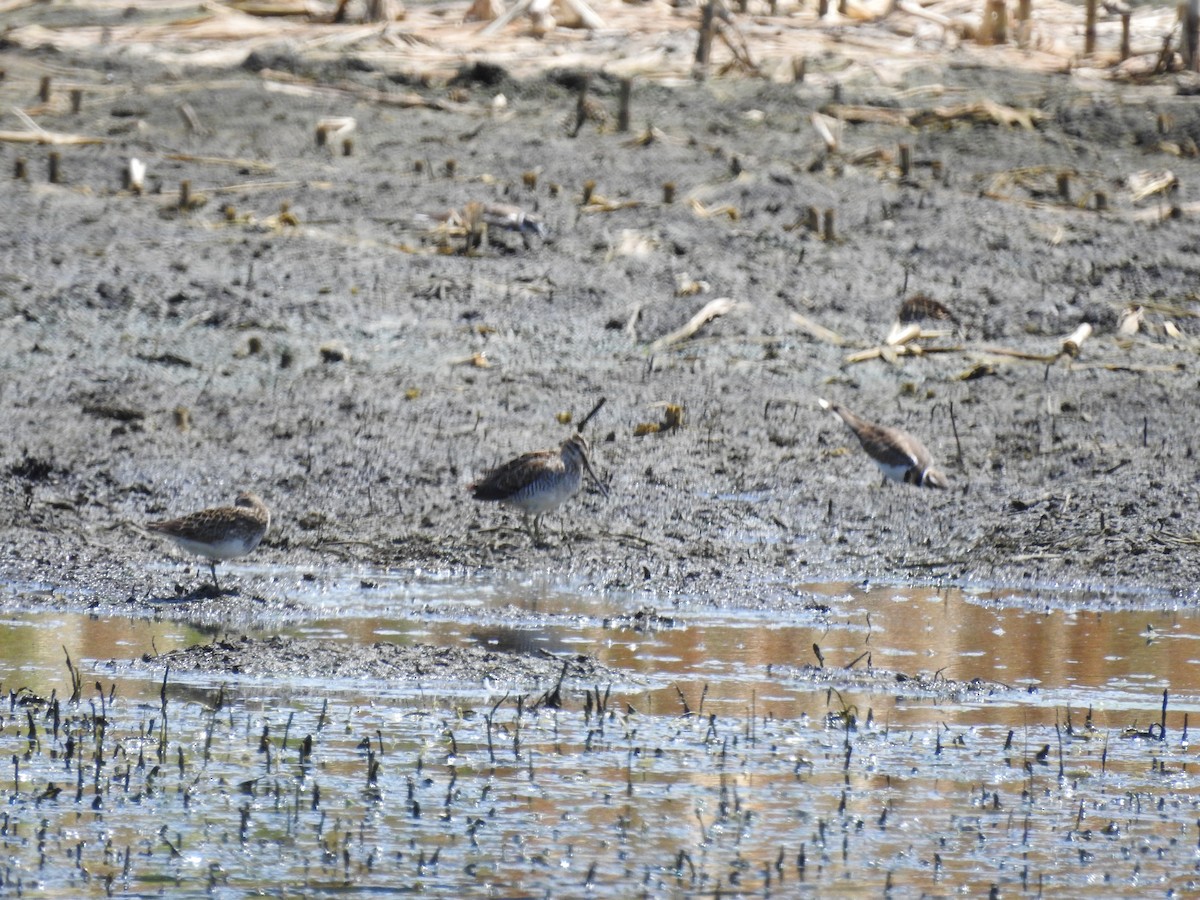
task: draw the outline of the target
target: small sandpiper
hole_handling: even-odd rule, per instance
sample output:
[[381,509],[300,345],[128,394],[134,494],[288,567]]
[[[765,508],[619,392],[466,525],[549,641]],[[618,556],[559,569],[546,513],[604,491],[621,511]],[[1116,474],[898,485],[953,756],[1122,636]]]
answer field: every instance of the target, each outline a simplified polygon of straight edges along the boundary
[[819,399],[820,406],[840,418],[859,440],[863,448],[879,467],[885,478],[918,486],[942,489],[948,488],[948,482],[944,474],[933,467],[930,453],[917,438],[897,428],[877,424],[863,419],[839,404]]
[[420,224],[431,226],[431,230],[446,233],[463,233],[476,236],[481,243],[484,226],[520,234],[527,250],[531,247],[530,237],[535,236],[544,240],[547,236],[547,228],[540,216],[515,205],[499,203],[483,203],[473,200],[462,207],[435,214],[417,213],[414,220]]
[[490,471],[470,488],[475,500],[499,502],[520,510],[524,515],[527,528],[535,543],[541,544],[540,521],[543,515],[554,510],[580,490],[584,470],[604,495],[608,496],[608,488],[597,477],[590,463],[588,442],[577,431],[558,448],[530,452],[509,461]]
[[485,204],[483,210],[483,220],[490,226],[519,233],[524,236],[532,234],[544,239],[547,234],[546,226],[539,216],[512,204]]
[[179,518],[148,523],[146,527],[150,530],[167,536],[185,551],[208,559],[215,589],[219,595],[220,589],[215,570],[215,561],[232,559],[249,553],[256,548],[268,530],[270,523],[270,512],[260,497],[253,493],[244,492],[239,494],[233,506],[208,508]]

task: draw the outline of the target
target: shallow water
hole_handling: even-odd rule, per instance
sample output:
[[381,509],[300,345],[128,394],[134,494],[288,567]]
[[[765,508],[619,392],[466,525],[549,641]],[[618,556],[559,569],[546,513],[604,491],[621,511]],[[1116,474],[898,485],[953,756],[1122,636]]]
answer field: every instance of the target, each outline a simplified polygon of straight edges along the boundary
[[[62,723],[55,733],[49,708],[12,693],[0,735],[13,789],[0,831],[9,864],[3,884],[55,895],[98,888],[110,876],[113,890],[218,895],[285,883],[312,895],[365,891],[612,896],[816,891],[978,892],[992,886],[1073,894],[1186,890],[1195,876],[1199,797],[1183,727],[1200,694],[1200,617],[1194,610],[1117,612],[1072,608],[1057,598],[1001,597],[993,592],[840,585],[800,585],[812,607],[783,614],[708,609],[699,604],[660,602],[654,616],[620,620],[639,608],[631,597],[597,597],[540,581],[453,581],[354,571],[297,581],[290,595],[308,614],[284,633],[333,641],[485,645],[524,652],[589,653],[630,676],[612,687],[604,715],[584,704],[585,685],[565,690],[563,709],[520,709],[500,685],[443,685],[305,678],[252,679],[171,672],[163,728],[162,669],[129,667],[124,661],[213,638],[179,623],[59,612],[9,612],[1,636],[6,688],[69,694],[63,647],[84,672],[83,704],[61,708]],[[1164,688],[1170,692],[1164,740],[1158,740]],[[298,745],[310,735],[313,756],[302,764]]]
[[[705,692],[705,711],[744,716],[755,701],[759,713],[788,718],[812,712],[813,685],[795,678],[798,668],[818,665],[815,643],[830,670],[847,667],[864,674],[878,670],[957,682],[981,681],[995,690],[984,702],[963,701],[950,709],[900,703],[904,720],[914,724],[958,721],[957,706],[970,710],[963,722],[1015,726],[1031,721],[1054,721],[1054,709],[1088,707],[1123,718],[1125,711],[1159,710],[1163,689],[1170,689],[1170,710],[1195,713],[1200,696],[1200,611],[1142,608],[1125,611],[1067,608],[1040,598],[989,591],[828,584],[798,586],[798,592],[811,595],[813,608],[786,613],[711,609],[686,601],[646,604],[628,596],[595,597],[536,580],[469,581],[420,580],[367,571],[297,582],[290,596],[303,610],[304,623],[271,631],[294,637],[339,641],[477,645],[526,653],[586,654],[639,676],[622,691],[632,705],[648,712],[681,712],[676,688]],[[163,652],[211,638],[168,620],[155,622],[72,613],[18,613],[9,615],[2,645],[6,659],[50,679],[63,674],[63,644],[78,658],[101,662]],[[867,706],[896,711],[897,703],[883,691],[870,691]],[[1088,593],[1072,598],[1086,607]],[[404,696],[404,685],[388,688]]]

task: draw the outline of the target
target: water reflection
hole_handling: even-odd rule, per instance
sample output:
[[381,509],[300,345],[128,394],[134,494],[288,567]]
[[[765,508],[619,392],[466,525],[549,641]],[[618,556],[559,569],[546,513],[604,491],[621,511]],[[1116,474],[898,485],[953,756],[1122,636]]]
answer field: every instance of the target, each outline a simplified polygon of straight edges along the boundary
[[[85,683],[120,684],[103,710],[104,728],[87,719],[88,704],[66,708],[62,728],[44,707],[0,709],[0,751],[14,761],[3,829],[9,859],[4,886],[23,878],[64,897],[86,892],[86,878],[111,878],[121,892],[235,896],[286,883],[313,897],[351,892],[614,897],[832,893],[984,894],[994,886],[1083,897],[1104,883],[1133,896],[1149,884],[1188,890],[1200,793],[1179,735],[1182,713],[1195,708],[1198,622],[1192,612],[1066,611],[959,591],[837,585],[806,585],[814,604],[784,615],[673,604],[654,615],[629,616],[645,598],[588,596],[540,583],[448,583],[373,576],[368,590],[357,576],[327,580],[299,598],[310,614],[291,634],[328,640],[459,643],[561,655],[587,652],[630,674],[630,684],[616,686],[604,714],[585,710],[576,690],[563,710],[520,708],[482,685],[435,697],[414,686],[292,677],[257,679],[171,673],[167,729],[157,699],[162,676],[109,663],[211,639],[180,624],[66,613],[12,613],[0,633],[6,685],[69,691],[63,644],[85,671]],[[895,673],[1004,684],[997,693],[949,697],[896,681]],[[1124,737],[1123,726],[1157,722],[1163,687],[1171,689],[1170,742]],[[812,677],[820,653],[830,683]],[[854,709],[856,723],[829,714]],[[1098,730],[1084,728],[1088,705]]]
[[[645,598],[586,595],[538,580],[438,581],[371,573],[296,582],[296,596],[309,618],[282,631],[295,637],[361,643],[475,644],[502,651],[594,656],[610,667],[634,673],[645,688],[626,687],[630,705],[645,712],[794,717],[824,714],[826,686],[808,668],[822,666],[848,705],[912,724],[955,721],[1013,726],[1035,720],[1052,721],[1062,707],[1093,708],[1100,722],[1123,723],[1132,711],[1157,709],[1167,688],[1172,711],[1196,711],[1200,694],[1200,619],[1194,610],[1124,610],[1073,609],[980,591],[835,584],[798,585],[796,593],[812,597],[811,607],[782,614],[709,608],[677,602],[656,610],[644,605]],[[178,624],[67,613],[10,614],[0,647],[10,671],[40,672],[58,686],[67,685],[63,646],[78,660],[130,659],[210,640],[210,636]],[[935,694],[914,689],[918,677],[928,682],[974,682],[990,688],[986,695],[965,695],[951,705]]]

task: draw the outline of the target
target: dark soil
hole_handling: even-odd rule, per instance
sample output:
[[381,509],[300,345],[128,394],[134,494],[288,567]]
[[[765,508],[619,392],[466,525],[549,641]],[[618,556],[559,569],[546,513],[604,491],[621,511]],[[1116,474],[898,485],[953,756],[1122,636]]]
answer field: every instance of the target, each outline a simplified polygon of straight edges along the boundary
[[[897,89],[943,83],[946,95],[909,94],[904,103],[928,108],[985,97],[1040,113],[1034,129],[967,122],[844,126],[842,153],[828,155],[809,120],[831,97],[826,80],[787,85],[720,79],[683,89],[637,85],[634,132],[658,129],[646,143],[592,120],[572,139],[575,73],[457,85],[453,109],[408,109],[268,91],[255,66],[213,74],[160,69],[150,62],[50,59],[91,85],[83,111],[39,115],[42,128],[100,136],[104,144],[61,147],[63,184],[47,184],[47,148],[0,144],[0,172],[26,158],[30,177],[0,186],[0,491],[0,577],[11,584],[53,586],[60,602],[189,616],[203,605],[260,606],[281,620],[304,614],[288,597],[302,574],[353,564],[415,571],[548,571],[589,591],[631,592],[631,612],[678,598],[724,606],[804,603],[804,583],[867,580],[1148,588],[1170,602],[1194,599],[1200,558],[1188,545],[1196,533],[1198,229],[1186,206],[1199,183],[1200,107],[1165,82],[1141,88],[976,68],[915,69],[908,85],[842,84],[842,102],[898,106]],[[549,546],[534,546],[514,513],[470,500],[466,486],[491,466],[525,450],[556,445],[601,396],[608,403],[588,428],[608,499],[592,486],[544,523]],[[166,605],[155,602],[197,589],[208,570],[139,528],[147,520],[230,502],[240,488],[257,490],[273,509],[274,526],[251,560],[270,569],[225,574],[234,595]],[[946,493],[886,484],[847,431],[815,403],[820,395],[922,436],[954,483]],[[500,233],[469,255],[414,219],[477,200],[517,203],[545,218],[547,240]],[[921,291],[948,306],[962,332],[920,342],[970,350],[848,364],[846,354],[883,341],[903,297]],[[447,100],[449,86],[392,85],[384,73],[351,66],[325,73],[283,57],[296,74]],[[5,107],[30,105],[46,58],[9,51],[0,96]],[[649,345],[721,295],[741,304],[690,341],[651,353]],[[1078,359],[1048,363],[986,356],[986,346],[1049,354],[1083,321],[1096,327]],[[314,146],[315,122],[328,115],[353,115],[359,124],[351,157]],[[1174,171],[1182,187],[1134,207],[1122,179],[1144,169]],[[1073,198],[1106,192],[1108,212],[1082,209],[1055,196],[1057,171],[1070,171]],[[1002,200],[984,195],[1000,172],[1046,166]],[[837,237],[825,241],[802,226],[806,207],[835,210]],[[148,162],[147,195],[121,191],[121,172],[130,156]],[[1144,303],[1147,327],[1128,340],[1115,335],[1120,310]],[[684,408],[683,428],[636,437],[637,425],[663,420],[665,403]],[[792,322],[796,312],[844,335],[847,347],[815,340]],[[633,202],[607,213],[580,208],[587,180],[602,199]],[[917,164],[908,182],[886,160],[908,142]],[[597,77],[592,99],[615,114],[616,83]],[[676,296],[677,277],[708,282],[708,293]],[[205,128],[191,133],[176,107],[186,99]],[[699,216],[691,199],[710,209],[729,204],[737,215]],[[187,179],[195,207],[179,210],[179,184]],[[676,202],[661,203],[665,181],[676,184]],[[486,113],[503,92],[506,112]]]
[[244,637],[234,640],[221,640],[143,658],[142,662],[159,670],[165,665],[175,672],[233,673],[253,677],[289,673],[290,677],[315,679],[330,675],[350,679],[417,679],[429,684],[480,684],[491,682],[511,688],[535,685],[546,689],[549,697],[564,680],[573,685],[583,682],[588,689],[599,679],[611,682],[619,677],[613,671],[582,655],[566,661],[549,654],[540,656],[472,647],[438,647],[421,644],[401,646],[385,642],[363,645],[275,637],[261,641]]

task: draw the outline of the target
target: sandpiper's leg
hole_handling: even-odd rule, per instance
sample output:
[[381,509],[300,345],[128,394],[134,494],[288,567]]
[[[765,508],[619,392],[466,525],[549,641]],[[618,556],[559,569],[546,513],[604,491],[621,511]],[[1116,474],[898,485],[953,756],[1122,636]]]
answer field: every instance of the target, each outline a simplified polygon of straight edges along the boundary
[[215,570],[215,560],[210,559],[210,570],[213,580],[215,590],[217,594],[220,594],[220,589]]

